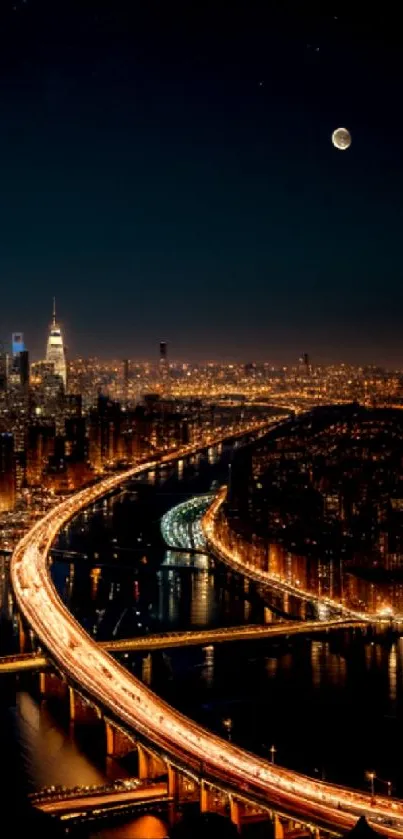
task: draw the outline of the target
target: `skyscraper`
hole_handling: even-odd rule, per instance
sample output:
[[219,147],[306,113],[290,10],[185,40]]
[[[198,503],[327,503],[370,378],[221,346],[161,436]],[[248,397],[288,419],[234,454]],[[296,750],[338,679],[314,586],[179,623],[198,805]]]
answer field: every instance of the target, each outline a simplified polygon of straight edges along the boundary
[[0,392],[7,390],[8,382],[8,373],[9,363],[8,354],[4,350],[0,342]]
[[305,352],[301,356],[299,360],[300,372],[301,375],[309,375],[311,371],[311,366],[309,354]]
[[29,385],[29,354],[27,350],[24,350],[19,353],[19,366],[20,384],[24,387]]
[[26,350],[25,349],[24,338],[23,333],[19,332],[12,332],[12,353],[13,357]]
[[12,356],[10,360],[9,371],[9,383],[12,387],[18,385],[25,387],[29,384],[29,354],[25,347],[23,332],[12,332]]
[[56,309],[55,298],[53,298],[53,316],[47,343],[46,357],[46,361],[53,364],[54,368],[54,373],[62,379],[64,387],[66,388],[67,374],[67,369],[65,353],[61,328],[56,319]]
[[167,374],[168,370],[167,344],[165,341],[161,341],[159,345],[159,365],[160,375],[165,378]]

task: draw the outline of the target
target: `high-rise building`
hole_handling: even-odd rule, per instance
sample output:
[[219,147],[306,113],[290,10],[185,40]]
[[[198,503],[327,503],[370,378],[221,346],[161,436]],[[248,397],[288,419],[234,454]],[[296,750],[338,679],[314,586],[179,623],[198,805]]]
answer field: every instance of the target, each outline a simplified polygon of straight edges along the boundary
[[77,418],[77,419],[82,417],[82,394],[67,394],[64,399],[64,413],[67,418]]
[[0,392],[7,390],[8,383],[8,379],[9,359],[8,355],[0,344]]
[[12,332],[12,353],[13,357],[17,356],[17,355],[25,350],[25,347],[23,333],[19,332]]
[[65,351],[61,327],[56,320],[56,312],[55,297],[53,303],[53,315],[48,338],[46,354],[46,361],[53,364],[54,368],[54,373],[62,379],[64,387],[66,389],[67,377],[67,369]]
[[[17,333],[13,333],[13,340],[12,344],[13,350],[12,358],[10,360],[8,374],[8,383],[9,387],[13,388],[21,386],[25,387],[29,385],[29,352],[25,349],[19,350],[15,349],[19,346],[24,346],[23,343],[14,342],[14,335]],[[18,336],[22,337],[20,332]]]
[[302,354],[299,360],[300,369],[300,373],[303,375],[309,375],[311,371],[311,367],[309,355],[308,353],[302,353]]
[[104,465],[107,461],[111,461],[122,456],[124,445],[121,437],[122,415],[120,404],[111,400],[106,396],[101,394],[98,396],[97,409],[90,412],[89,437],[89,454],[91,465],[97,469]]
[[19,352],[19,364],[20,384],[24,387],[29,385],[29,353],[26,349]]
[[129,394],[130,369],[130,363],[129,359],[124,359],[122,363],[123,371],[122,369],[123,377],[123,397],[126,403],[128,402]]
[[13,435],[9,433],[0,433],[0,512],[7,512],[13,510],[15,503],[16,488]]
[[27,481],[29,486],[41,486],[43,479],[43,474],[48,464],[50,457],[54,454],[55,446],[55,427],[54,423],[49,422],[47,423],[39,423],[30,425],[28,429],[27,452],[27,466],[26,473]]
[[167,342],[161,341],[159,345],[159,363],[160,375],[164,377],[167,375],[168,367],[168,359],[167,346]]

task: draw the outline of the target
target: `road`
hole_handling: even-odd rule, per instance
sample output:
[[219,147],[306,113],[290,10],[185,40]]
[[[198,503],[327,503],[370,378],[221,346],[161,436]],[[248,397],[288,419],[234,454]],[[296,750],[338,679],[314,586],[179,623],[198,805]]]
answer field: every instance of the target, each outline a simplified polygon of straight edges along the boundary
[[179,504],[172,508],[162,517],[161,524],[161,533],[167,547],[176,550],[184,550],[190,552],[201,553],[205,553],[206,548],[204,536],[201,527],[201,518],[212,501],[214,497],[213,492],[208,494],[198,495]]
[[[148,635],[132,638],[98,642],[98,646],[102,649],[112,653],[125,652],[150,652],[158,650],[187,646],[195,646],[234,642],[242,640],[256,640],[279,637],[322,633],[333,629],[368,628],[368,622],[362,622],[339,619],[334,619],[326,621],[284,622],[265,625],[251,625],[201,630],[196,630]],[[43,655],[34,653],[26,653],[0,657],[0,673],[14,673],[45,670],[51,666],[51,662]]]
[[96,793],[92,795],[83,795],[75,797],[67,797],[56,800],[36,803],[35,808],[47,813],[54,814],[82,812],[105,807],[112,808],[121,804],[128,805],[135,803],[145,803],[156,799],[161,800],[168,801],[167,783],[161,782],[152,784],[148,787],[144,786],[135,790],[129,790],[119,791],[115,790],[105,793]]
[[54,508],[24,536],[14,551],[11,566],[11,578],[18,605],[42,645],[65,674],[114,718],[118,719],[125,727],[138,733],[175,764],[197,777],[203,772],[204,777],[224,789],[237,791],[249,801],[276,805],[282,810],[298,814],[300,818],[328,826],[341,833],[352,827],[359,816],[365,815],[380,832],[391,837],[403,836],[403,802],[377,796],[373,801],[369,795],[315,780],[260,759],[204,729],[168,705],[118,663],[81,628],[58,597],[49,573],[48,558],[51,547],[60,529],[78,512],[118,486],[126,479],[163,464],[196,452],[198,447],[188,446],[178,452],[132,468],[122,475],[114,475],[77,493]]

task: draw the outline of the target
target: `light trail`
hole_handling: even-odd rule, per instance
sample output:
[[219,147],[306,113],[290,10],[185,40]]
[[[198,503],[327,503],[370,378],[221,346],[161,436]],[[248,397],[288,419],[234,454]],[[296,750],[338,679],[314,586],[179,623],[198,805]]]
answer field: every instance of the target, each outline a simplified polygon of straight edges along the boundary
[[34,804],[34,808],[51,814],[70,813],[74,813],[80,810],[86,811],[104,807],[110,811],[121,804],[129,805],[135,803],[141,804],[155,799],[169,801],[167,784],[163,782],[158,782],[135,790],[114,790],[106,793],[101,792],[84,795],[79,793],[75,796],[55,796],[53,800],[40,801]]
[[91,487],[82,490],[53,509],[25,535],[14,551],[11,567],[12,582],[18,606],[44,647],[63,672],[115,719],[147,740],[173,763],[198,779],[202,775],[206,780],[256,803],[292,811],[302,819],[329,826],[341,832],[351,828],[359,816],[365,815],[379,831],[391,837],[401,837],[403,833],[403,802],[377,796],[374,800],[369,795],[315,780],[269,763],[241,749],[204,729],[171,707],[130,674],[105,651],[100,648],[73,618],[58,596],[49,574],[48,558],[51,547],[60,529],[77,513],[103,495],[116,489],[126,479],[202,448],[189,446],[177,452],[134,467],[122,475],[112,476]]
[[214,493],[209,493],[200,496],[196,496],[171,508],[161,519],[161,532],[166,545],[171,549],[202,552],[206,550],[206,542],[201,524],[201,519],[214,497]]
[[[358,622],[339,618],[321,622],[316,620],[299,622],[295,621],[264,625],[246,625],[214,629],[186,631],[148,635],[110,641],[97,641],[98,647],[111,653],[132,652],[142,653],[187,646],[200,646],[210,644],[219,644],[250,640],[258,640],[321,633],[333,630],[368,628],[368,622]],[[51,667],[50,661],[43,655],[36,653],[25,653],[0,657],[0,673],[15,673],[27,671],[43,671]]]

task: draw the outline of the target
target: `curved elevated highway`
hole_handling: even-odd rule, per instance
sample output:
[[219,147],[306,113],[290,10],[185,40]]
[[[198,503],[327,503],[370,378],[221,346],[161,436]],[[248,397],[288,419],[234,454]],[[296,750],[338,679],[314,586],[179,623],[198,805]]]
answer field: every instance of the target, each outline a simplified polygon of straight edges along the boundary
[[136,732],[172,763],[195,777],[212,783],[247,800],[273,807],[330,828],[341,833],[351,828],[359,816],[366,815],[380,832],[391,837],[403,836],[403,802],[381,797],[372,800],[369,795],[317,781],[269,763],[239,748],[204,729],[171,707],[130,674],[105,651],[98,646],[73,618],[59,598],[51,580],[48,567],[48,554],[59,530],[77,513],[103,495],[117,488],[125,479],[195,451],[189,446],[174,455],[164,455],[161,459],[137,466],[122,475],[115,475],[79,492],[53,509],[27,533],[15,549],[11,567],[12,582],[19,607],[49,655],[70,680],[102,707],[111,718],[120,721],[128,730]]

